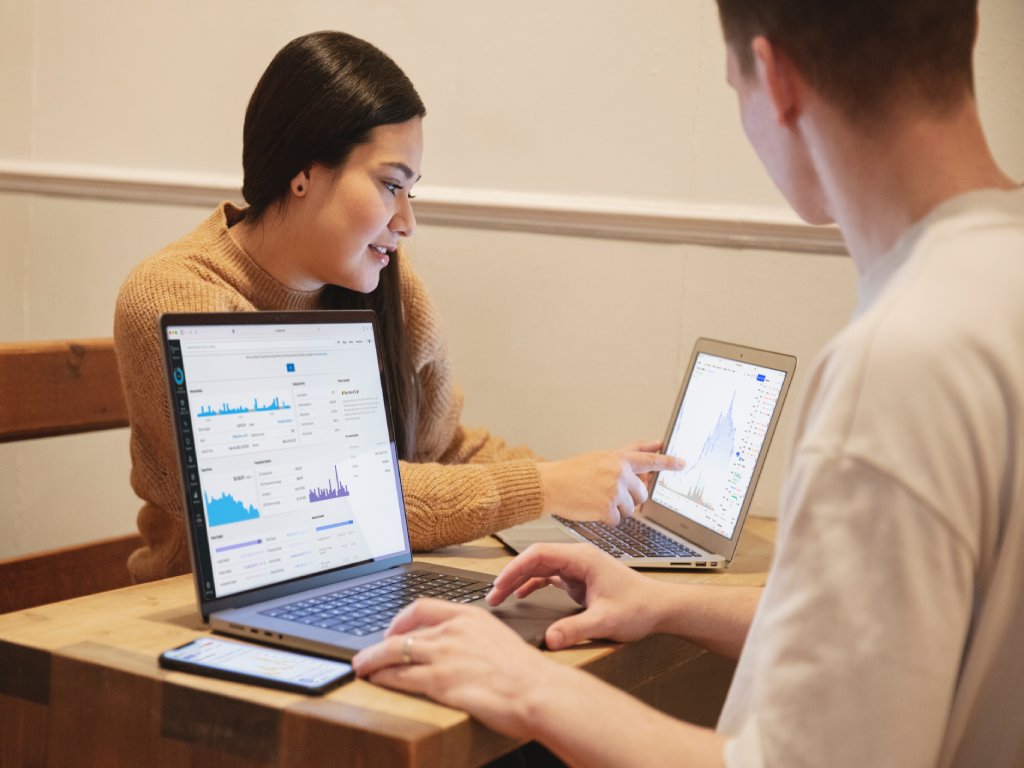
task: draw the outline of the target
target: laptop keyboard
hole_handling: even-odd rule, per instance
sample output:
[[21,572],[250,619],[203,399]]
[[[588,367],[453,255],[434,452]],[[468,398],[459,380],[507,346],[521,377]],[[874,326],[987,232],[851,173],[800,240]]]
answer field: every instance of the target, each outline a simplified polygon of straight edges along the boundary
[[393,617],[406,605],[421,597],[433,597],[458,603],[470,603],[484,598],[493,584],[427,571],[402,571],[396,575],[261,611],[263,615],[360,636],[368,635],[386,628]]
[[616,557],[626,556],[633,557],[699,557],[700,554],[633,518],[627,518],[617,526],[613,527],[594,521],[577,521],[556,517],[559,521],[600,548]]

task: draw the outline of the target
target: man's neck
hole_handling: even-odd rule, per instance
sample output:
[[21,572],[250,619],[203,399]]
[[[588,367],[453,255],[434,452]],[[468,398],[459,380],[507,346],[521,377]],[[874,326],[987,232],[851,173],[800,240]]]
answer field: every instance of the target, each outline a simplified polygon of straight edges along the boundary
[[817,111],[824,130],[812,131],[812,150],[816,155],[831,213],[843,233],[849,251],[861,275],[889,251],[909,229],[940,204],[964,193],[984,189],[1011,189],[1017,186],[996,164],[984,136],[973,100],[966,99],[957,111],[941,116],[907,114],[879,128],[854,127],[831,110]]

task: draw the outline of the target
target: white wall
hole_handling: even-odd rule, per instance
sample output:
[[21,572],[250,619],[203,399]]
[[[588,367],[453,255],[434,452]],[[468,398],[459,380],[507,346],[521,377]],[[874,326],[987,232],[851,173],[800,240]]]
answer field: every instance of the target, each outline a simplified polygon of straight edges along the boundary
[[[241,121],[248,95],[270,57],[287,39],[315,29],[340,27],[386,49],[412,77],[428,106],[423,205],[456,189],[456,197],[545,201],[562,196],[592,196],[633,210],[668,205],[690,211],[711,205],[737,219],[792,220],[741,134],[733,96],[724,83],[723,51],[711,0],[646,0],[630,4],[593,0],[516,3],[318,0],[288,5],[277,2],[82,3],[71,0],[7,0],[0,29],[0,189],[20,190],[10,169],[30,179],[71,163],[86,177],[146,178],[173,174],[187,180],[240,179]],[[466,422],[485,425],[550,457],[661,435],[692,339],[707,334],[797,353],[805,372],[820,344],[844,322],[853,303],[853,270],[843,257],[764,251],[755,238],[747,249],[639,242],[423,224],[410,248],[444,316],[461,384],[467,393]],[[53,183],[46,194],[0,193],[0,340],[109,335],[116,287],[132,265],[206,216],[204,207],[53,196]],[[128,462],[125,432],[0,445],[0,556],[131,530],[137,504],[127,488]],[[1017,0],[982,0],[977,79],[980,105],[997,156],[1010,173],[1024,180],[1024,98],[1018,76],[1024,69],[1024,5]],[[757,512],[772,513],[790,434],[789,418],[781,427],[755,502]],[[803,381],[798,375],[788,414],[794,414]]]
[[727,251],[689,246],[628,244],[599,240],[582,242],[556,237],[524,234],[490,238],[482,249],[480,233],[434,228],[418,234],[414,258],[446,315],[449,344],[467,396],[466,423],[485,424],[511,441],[532,445],[550,458],[643,440],[661,440],[695,339],[703,335],[798,354],[798,373],[754,502],[754,513],[774,514],[782,468],[792,437],[792,421],[804,384],[799,372],[806,370],[815,352],[848,317],[853,301],[853,268],[848,259],[757,251]]

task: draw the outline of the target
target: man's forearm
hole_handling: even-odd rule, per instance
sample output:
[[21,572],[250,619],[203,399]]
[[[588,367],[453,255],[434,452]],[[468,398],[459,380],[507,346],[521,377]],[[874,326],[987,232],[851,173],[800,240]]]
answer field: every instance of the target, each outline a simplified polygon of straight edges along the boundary
[[731,587],[725,586],[664,584],[665,589],[659,590],[660,616],[654,631],[684,637],[705,648],[724,657],[735,660],[739,658],[763,589],[762,587]]
[[674,719],[594,677],[577,669],[562,667],[550,677],[543,690],[535,690],[529,697],[528,712],[529,730],[533,736],[570,765],[592,768],[631,766],[685,768],[689,766],[723,766],[724,737],[711,730]]

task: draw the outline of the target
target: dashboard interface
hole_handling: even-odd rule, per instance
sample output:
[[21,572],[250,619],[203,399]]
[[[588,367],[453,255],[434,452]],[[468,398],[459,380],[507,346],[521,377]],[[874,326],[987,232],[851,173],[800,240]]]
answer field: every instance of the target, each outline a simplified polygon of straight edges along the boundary
[[166,330],[172,381],[173,411],[178,421],[189,521],[198,535],[202,593],[211,599],[399,553],[408,548],[395,449],[390,434],[372,323],[278,324],[260,325],[169,326]]

